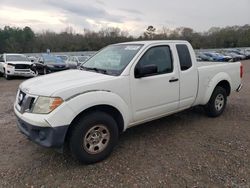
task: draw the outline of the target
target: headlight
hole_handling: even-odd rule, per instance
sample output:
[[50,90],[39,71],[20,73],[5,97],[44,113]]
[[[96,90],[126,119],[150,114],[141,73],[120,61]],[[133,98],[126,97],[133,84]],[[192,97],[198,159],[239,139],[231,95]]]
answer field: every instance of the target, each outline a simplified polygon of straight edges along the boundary
[[7,68],[10,69],[14,69],[14,65],[12,64],[7,64]]
[[38,97],[37,101],[35,103],[33,108],[32,113],[45,114],[47,114],[51,112],[63,103],[63,99],[62,99],[58,97]]

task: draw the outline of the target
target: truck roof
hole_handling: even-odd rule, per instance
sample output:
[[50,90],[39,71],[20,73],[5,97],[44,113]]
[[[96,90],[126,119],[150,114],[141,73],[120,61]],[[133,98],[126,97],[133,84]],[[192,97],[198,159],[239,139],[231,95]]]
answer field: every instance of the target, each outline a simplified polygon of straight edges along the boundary
[[130,42],[118,43],[121,44],[140,44],[147,45],[159,43],[186,43],[187,45],[188,41],[182,40],[147,40],[145,41],[134,41]]

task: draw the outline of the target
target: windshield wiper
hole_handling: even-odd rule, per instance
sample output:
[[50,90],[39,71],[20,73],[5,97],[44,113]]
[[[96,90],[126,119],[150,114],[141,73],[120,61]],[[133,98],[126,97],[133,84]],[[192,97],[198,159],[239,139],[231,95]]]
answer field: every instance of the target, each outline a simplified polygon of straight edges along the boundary
[[82,69],[87,70],[94,71],[100,73],[107,74],[107,70],[103,69],[101,69],[93,67],[87,67],[81,66]]

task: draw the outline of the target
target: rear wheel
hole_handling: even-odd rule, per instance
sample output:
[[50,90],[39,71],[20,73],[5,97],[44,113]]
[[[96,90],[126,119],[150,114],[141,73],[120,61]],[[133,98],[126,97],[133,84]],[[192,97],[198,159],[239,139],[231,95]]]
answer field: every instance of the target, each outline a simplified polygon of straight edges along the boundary
[[112,151],[118,140],[118,127],[116,122],[109,114],[100,111],[96,111],[84,116],[77,121],[74,126],[70,133],[69,142],[69,147],[73,156],[78,160],[83,163],[88,164],[98,162],[104,159],[109,156]]
[[208,116],[212,117],[216,117],[222,114],[226,106],[227,100],[227,94],[225,89],[219,86],[217,86],[214,90],[212,95],[209,101],[205,106],[205,110]]

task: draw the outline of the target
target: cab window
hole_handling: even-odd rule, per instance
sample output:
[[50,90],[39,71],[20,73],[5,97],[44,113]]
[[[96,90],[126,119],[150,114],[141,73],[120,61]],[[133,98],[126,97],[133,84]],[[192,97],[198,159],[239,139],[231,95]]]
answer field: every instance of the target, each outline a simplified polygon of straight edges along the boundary
[[188,45],[182,44],[177,44],[176,46],[179,59],[181,70],[183,71],[187,70],[192,67],[192,62],[189,50],[187,46]]
[[141,58],[136,66],[136,67],[140,67],[150,65],[156,65],[157,69],[157,73],[153,75],[168,73],[173,72],[173,65],[171,51],[169,46],[155,46],[157,47],[153,47],[147,50],[143,56]]

